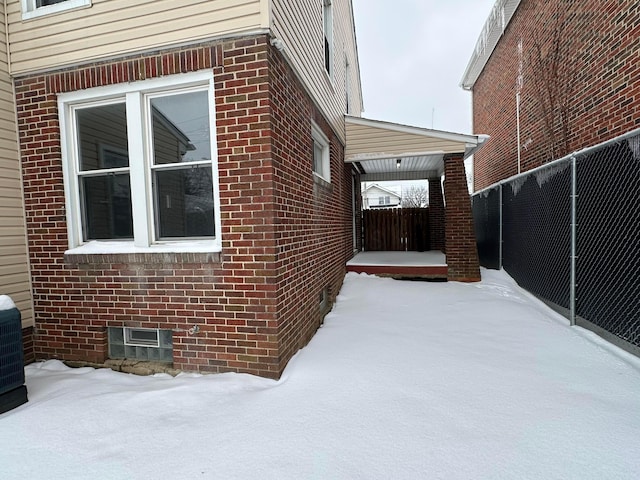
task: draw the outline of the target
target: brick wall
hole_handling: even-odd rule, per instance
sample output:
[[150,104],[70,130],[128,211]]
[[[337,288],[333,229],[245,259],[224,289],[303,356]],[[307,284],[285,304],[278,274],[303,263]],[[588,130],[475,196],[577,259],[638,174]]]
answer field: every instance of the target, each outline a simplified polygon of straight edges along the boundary
[[[525,171],[576,150],[605,141],[640,126],[640,72],[638,30],[640,19],[640,4],[632,0],[622,0],[604,3],[598,0],[558,0],[550,2],[539,0],[523,0],[473,88],[474,132],[491,135],[490,139],[474,157],[474,187],[478,190],[517,173],[516,96],[518,77],[522,72],[521,103],[521,170]],[[559,100],[550,103],[547,99],[549,91]],[[522,41],[522,55],[518,52]],[[558,64],[553,67],[554,57]]]
[[428,180],[429,210],[430,236],[430,245],[432,250],[436,250],[445,251],[445,212],[443,192],[440,178],[433,178]]
[[[297,80],[279,53],[273,50],[271,57],[271,74],[273,119],[272,120],[274,170],[278,181],[275,186],[277,217],[276,224],[278,256],[276,285],[277,289],[280,359],[283,366],[295,352],[306,344],[319,326],[328,307],[338,293],[345,274],[345,262],[352,257],[354,248],[352,214],[353,183],[351,166],[344,163],[344,147]],[[330,141],[330,184],[312,175],[313,162],[309,153],[312,149],[311,120],[312,118]],[[327,306],[320,305],[321,292],[326,289]]]
[[24,363],[27,364],[31,363],[35,361],[34,347],[33,332],[33,327],[28,327],[23,329],[22,330],[22,339],[23,347]]
[[[344,217],[317,216],[308,221],[309,205],[321,209],[338,202],[346,196],[336,170],[336,194],[315,198],[311,177],[312,150],[309,135],[297,135],[303,116],[318,115],[308,98],[264,35],[184,48],[89,65],[15,80],[36,321],[35,357],[103,362],[107,354],[106,326],[173,329],[175,368],[209,372],[238,371],[277,378],[293,353],[309,339],[319,322],[316,286],[318,270],[331,279],[333,289],[338,289],[338,272],[344,268],[343,239],[319,242],[317,236],[335,233],[324,222]],[[56,93],[210,68],[214,71],[223,250],[221,254],[193,254],[65,255],[67,236]],[[275,109],[283,94],[301,101],[293,123],[287,109]],[[341,160],[342,146],[332,141],[332,170]],[[339,255],[319,257],[318,251],[340,245]],[[285,225],[291,225],[291,238],[315,239],[301,242],[292,256],[296,240],[288,240]],[[281,338],[298,335],[302,339],[290,345]],[[298,213],[294,220],[284,219],[283,215]],[[196,334],[188,333],[195,324],[200,328]],[[288,274],[297,279],[289,286]],[[291,207],[283,203],[288,195]]]
[[448,270],[447,279],[451,281],[474,282],[481,280],[479,266],[479,261],[470,200],[467,183],[464,162],[462,155],[444,155],[445,173],[444,185],[445,207],[445,247]]

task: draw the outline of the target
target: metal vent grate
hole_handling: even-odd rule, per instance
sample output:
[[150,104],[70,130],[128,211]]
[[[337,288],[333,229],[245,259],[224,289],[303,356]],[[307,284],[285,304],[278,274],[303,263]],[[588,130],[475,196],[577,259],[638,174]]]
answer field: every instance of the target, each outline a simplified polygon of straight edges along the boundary
[[13,309],[0,311],[0,394],[4,393],[20,386],[24,383],[24,371],[22,345],[20,312],[14,308]]
[[3,413],[24,403],[27,401],[26,394],[23,357],[21,322],[20,312],[15,308],[5,310],[0,310],[0,413]]

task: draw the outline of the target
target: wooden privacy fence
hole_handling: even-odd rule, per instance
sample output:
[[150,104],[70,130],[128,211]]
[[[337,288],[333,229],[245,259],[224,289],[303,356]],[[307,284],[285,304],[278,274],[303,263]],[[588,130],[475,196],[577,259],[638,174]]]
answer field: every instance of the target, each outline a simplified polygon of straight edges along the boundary
[[395,209],[372,209],[363,211],[363,227],[364,251],[425,251],[430,250],[429,213],[428,208],[399,208]]

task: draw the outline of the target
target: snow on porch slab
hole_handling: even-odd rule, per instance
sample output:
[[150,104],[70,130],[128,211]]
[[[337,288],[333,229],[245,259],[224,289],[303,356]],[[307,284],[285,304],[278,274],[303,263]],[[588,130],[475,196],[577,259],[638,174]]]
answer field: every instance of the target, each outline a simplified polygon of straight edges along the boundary
[[439,251],[415,252],[404,252],[386,251],[384,252],[359,252],[354,258],[347,262],[347,266],[414,266],[418,267],[423,266],[447,266],[445,254]]

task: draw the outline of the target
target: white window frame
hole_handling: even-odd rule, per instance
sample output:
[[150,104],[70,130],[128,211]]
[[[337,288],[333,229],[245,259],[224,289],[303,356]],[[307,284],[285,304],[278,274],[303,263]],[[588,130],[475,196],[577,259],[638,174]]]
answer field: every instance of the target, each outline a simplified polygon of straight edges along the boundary
[[351,114],[353,110],[352,102],[351,79],[351,66],[348,59],[345,54],[345,104],[346,102],[345,109],[347,115]]
[[[159,329],[139,328],[134,328],[124,327],[123,330],[124,345],[131,346],[138,346],[156,348],[160,348]],[[137,340],[134,335],[138,332],[151,332],[155,334],[155,340],[151,341],[146,340],[142,339]]]
[[[322,0],[323,42],[323,68],[331,80],[333,79],[334,48],[333,35],[333,9],[332,0]],[[327,53],[325,49],[328,47],[328,61],[327,58]]]
[[[330,144],[329,140],[316,123],[312,121],[311,124],[311,130],[313,143],[312,156],[312,165],[313,175],[329,183],[331,182],[330,167]],[[316,144],[320,146],[322,150],[322,155],[321,170],[317,171],[315,167],[315,146]]]
[[[60,94],[58,98],[66,207],[69,253],[195,252],[218,252],[222,250],[219,181],[216,143],[214,80],[211,70],[144,80],[136,82],[88,89]],[[188,238],[183,239],[157,240],[156,233],[152,184],[151,133],[147,110],[151,98],[158,94],[181,93],[190,89],[207,91],[209,96],[209,113],[211,148],[211,162],[213,187],[215,236],[205,239]],[[125,102],[127,110],[128,154],[131,160],[128,168],[130,177],[134,240],[90,240],[85,242],[83,238],[81,201],[80,194],[80,170],[77,146],[77,128],[75,120],[75,110],[84,107],[104,105]]]
[[38,17],[62,12],[68,10],[86,7],[90,7],[92,4],[92,0],[68,0],[55,4],[41,7],[37,7],[37,0],[21,0],[22,19],[25,20]]

